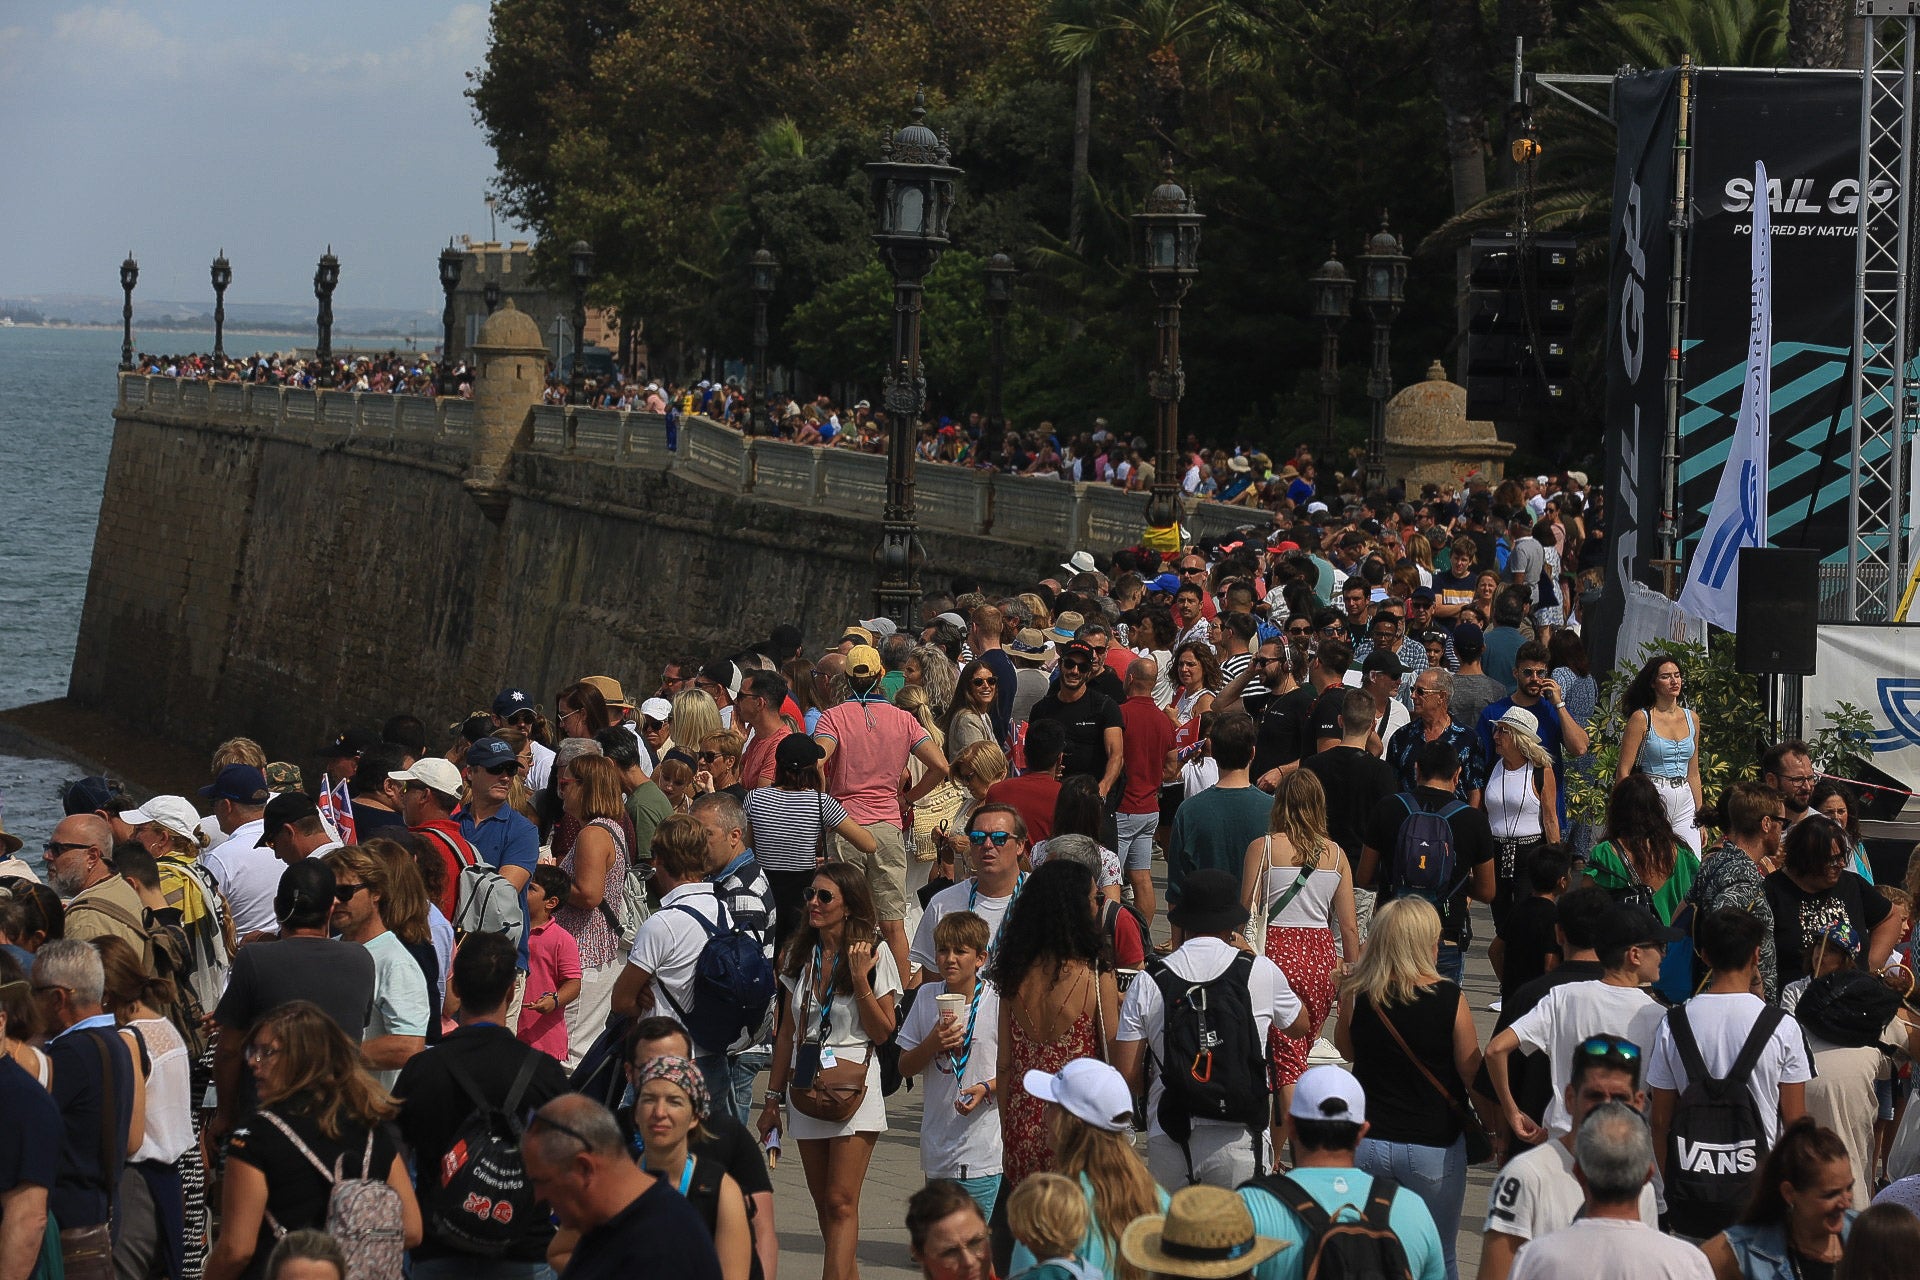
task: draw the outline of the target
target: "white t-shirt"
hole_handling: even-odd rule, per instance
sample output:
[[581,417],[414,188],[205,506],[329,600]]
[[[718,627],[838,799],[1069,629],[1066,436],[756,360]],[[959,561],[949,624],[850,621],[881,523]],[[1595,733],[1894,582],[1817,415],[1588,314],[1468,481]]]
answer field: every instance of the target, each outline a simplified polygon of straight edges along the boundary
[[1713,1271],[1703,1252],[1689,1243],[1648,1228],[1638,1221],[1606,1218],[1586,1219],[1522,1246],[1508,1280],[1565,1280],[1570,1276],[1583,1280],[1713,1280]]
[[[701,882],[679,885],[661,898],[661,906],[639,927],[628,957],[628,963],[652,975],[655,987],[653,1012],[683,1023],[682,1013],[690,1009],[695,968],[708,939],[707,931],[685,911],[674,909],[683,905],[715,925],[719,921],[720,903],[712,883]],[[719,1052],[727,1047],[695,1046],[698,1052]]]
[[[1750,993],[1699,993],[1683,1006],[1707,1072],[1717,1078],[1728,1073],[1765,1003]],[[1779,1091],[1781,1084],[1806,1082],[1813,1072],[1799,1025],[1788,1016],[1775,1028],[1768,1048],[1762,1052],[1748,1083],[1760,1115],[1769,1148],[1779,1132]],[[1646,1079],[1647,1087],[1684,1091],[1688,1080],[1664,1016],[1647,1062]]]
[[[952,1055],[938,1052],[922,1073],[925,1088],[921,1129],[921,1165],[925,1177],[966,1179],[996,1174],[1002,1171],[1001,1118],[990,1095],[968,1115],[960,1115],[955,1106],[959,1090],[993,1080],[997,1061],[998,996],[992,984],[983,982],[971,1017],[972,1035],[961,1075],[956,1079]],[[944,981],[923,985],[897,1037],[902,1050],[911,1051],[932,1035],[939,1013],[936,997],[946,992]]]
[[[1560,1138],[1551,1138],[1509,1161],[1498,1173],[1490,1189],[1484,1231],[1497,1232],[1531,1241],[1573,1224],[1584,1203],[1584,1193],[1574,1173],[1575,1157]],[[1643,1224],[1657,1228],[1656,1195],[1650,1184],[1642,1190],[1639,1210]]]
[[228,901],[236,934],[241,937],[254,932],[277,932],[279,927],[272,907],[281,877],[287,869],[269,848],[255,846],[264,832],[264,819],[256,819],[240,826],[229,838],[200,855],[202,864],[210,870]]
[[936,893],[924,909],[909,950],[909,965],[928,972],[938,971],[934,934],[939,921],[949,914],[968,910],[981,917],[988,927],[990,940],[997,940],[1005,916],[1018,892],[996,898],[977,892],[977,882],[970,878]]
[[[1302,1006],[1279,967],[1261,955],[1255,958],[1247,980],[1259,1045],[1266,1046],[1272,1025],[1289,1026],[1300,1014]],[[1162,1055],[1165,1006],[1160,990],[1149,974],[1143,974],[1131,984],[1121,1008],[1116,1040],[1146,1042],[1147,1052],[1157,1057]],[[1204,982],[1220,976],[1241,952],[1217,937],[1193,937],[1165,959],[1172,974],[1191,982]],[[1159,1072],[1154,1072],[1148,1096],[1149,1137],[1164,1136],[1158,1116],[1163,1088]],[[1208,1126],[1232,1131],[1237,1125],[1195,1117],[1194,1128]]]
[[[373,1008],[363,1035],[363,1042],[388,1035],[423,1036],[427,1033],[430,1007],[424,972],[397,936],[388,929],[364,944],[375,963],[375,983]],[[391,1090],[400,1073],[397,1068],[372,1073],[385,1089]]]
[[536,740],[529,740],[529,746],[533,761],[527,773],[526,784],[529,789],[536,792],[548,788],[552,766],[556,752]]
[[1540,1003],[1509,1026],[1525,1049],[1548,1054],[1553,1094],[1544,1118],[1547,1131],[1556,1137],[1571,1130],[1571,1118],[1562,1099],[1571,1074],[1573,1048],[1590,1036],[1603,1033],[1623,1037],[1645,1049],[1653,1043],[1665,1012],[1644,989],[1611,985],[1598,979],[1565,984],[1551,989]]

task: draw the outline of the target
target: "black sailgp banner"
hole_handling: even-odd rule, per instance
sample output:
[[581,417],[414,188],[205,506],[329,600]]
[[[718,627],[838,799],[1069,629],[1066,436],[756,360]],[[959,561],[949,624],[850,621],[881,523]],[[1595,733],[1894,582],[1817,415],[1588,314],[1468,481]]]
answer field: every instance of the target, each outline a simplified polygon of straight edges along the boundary
[[1588,646],[1600,670],[1612,664],[1611,642],[1624,608],[1624,581],[1658,582],[1647,561],[1656,556],[1667,359],[1670,343],[1666,296],[1671,260],[1669,223],[1673,190],[1679,72],[1672,69],[1618,77],[1613,90],[1618,146],[1611,224],[1605,461],[1607,520],[1606,587],[1601,602],[1589,609]]

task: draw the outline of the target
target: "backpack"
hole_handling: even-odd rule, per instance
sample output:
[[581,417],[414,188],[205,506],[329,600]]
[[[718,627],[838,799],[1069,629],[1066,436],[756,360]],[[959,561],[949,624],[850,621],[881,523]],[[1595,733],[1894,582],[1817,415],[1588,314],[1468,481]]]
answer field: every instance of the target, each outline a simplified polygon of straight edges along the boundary
[[648,896],[647,868],[631,858],[628,863],[621,893],[612,901],[604,897],[599,908],[608,925],[615,933],[623,945],[632,943],[639,927],[651,914]]
[[519,892],[492,866],[482,861],[462,867],[457,884],[455,916],[451,923],[460,937],[476,932],[501,933],[518,946],[523,937],[526,923]]
[[610,1016],[605,1027],[585,1052],[569,1078],[567,1090],[591,1097],[615,1113],[620,1112],[628,1085],[626,1074],[626,1036],[635,1021],[631,1017],[615,1014]]
[[1749,1198],[1753,1176],[1769,1150],[1763,1123],[1747,1083],[1773,1032],[1786,1015],[1778,1006],[1765,1006],[1726,1077],[1715,1081],[1707,1071],[1683,1005],[1670,1010],[1667,1024],[1688,1081],[1677,1100],[1667,1138],[1667,1174],[1665,1190],[1672,1230],[1696,1238],[1709,1238],[1731,1225]]
[[86,901],[88,906],[128,927],[138,929],[144,934],[151,956],[148,972],[171,981],[174,987],[175,1000],[160,1010],[181,1037],[191,1062],[198,1063],[206,1056],[211,1044],[205,1020],[205,1010],[190,979],[195,971],[190,946],[182,929],[163,923],[149,911],[141,912],[145,919],[137,919],[117,903],[97,897]]
[[[255,1114],[274,1125],[331,1185],[325,1230],[342,1247],[347,1263],[345,1280],[391,1280],[402,1273],[405,1250],[405,1235],[402,1202],[398,1192],[383,1178],[375,1177],[371,1164],[375,1134],[369,1130],[359,1178],[345,1178],[339,1158],[331,1172],[285,1121],[271,1111],[263,1109]],[[268,1212],[265,1218],[277,1241],[289,1233]]]
[[1363,1213],[1357,1220],[1335,1221],[1315,1199],[1289,1177],[1277,1173],[1242,1184],[1263,1191],[1287,1207],[1300,1222],[1306,1236],[1301,1243],[1300,1274],[1307,1280],[1412,1280],[1412,1270],[1404,1248],[1390,1226],[1390,1212],[1399,1185],[1390,1178],[1374,1177]]
[[1258,1032],[1247,982],[1255,957],[1238,951],[1222,973],[1205,982],[1192,982],[1174,973],[1165,961],[1154,961],[1146,970],[1160,990],[1164,1007],[1161,1052],[1155,1063],[1163,1085],[1158,1114],[1162,1130],[1179,1145],[1187,1158],[1189,1185],[1195,1181],[1189,1144],[1193,1117],[1245,1125],[1254,1143],[1256,1173],[1263,1172],[1264,1140],[1270,1113],[1265,1040]]
[[1795,1007],[1795,1016],[1803,1026],[1832,1045],[1849,1048],[1880,1046],[1885,1031],[1901,1004],[1901,996],[1873,974],[1859,969],[1841,969],[1811,982]]
[[[1100,931],[1112,955],[1117,956],[1118,930],[1119,919],[1123,912],[1133,917],[1145,950],[1151,955],[1152,941],[1148,923],[1140,911],[1129,903],[1117,900],[1108,900],[1103,907]],[[1124,977],[1129,986],[1133,975],[1127,972]]]
[[1425,809],[1414,794],[1402,793],[1394,797],[1407,809],[1408,817],[1400,824],[1388,870],[1388,887],[1396,896],[1404,894],[1424,898],[1435,907],[1443,921],[1447,918],[1448,904],[1462,882],[1456,879],[1457,861],[1450,818],[1467,807],[1455,797],[1437,811]]
[[759,939],[736,927],[724,903],[715,898],[720,923],[713,923],[687,903],[676,903],[673,909],[685,912],[699,923],[707,938],[695,966],[688,1007],[683,1009],[663,985],[660,990],[691,1037],[697,1051],[718,1052],[733,1044],[743,1031],[758,1027],[775,992],[774,972]]
[[448,1058],[441,1058],[447,1070],[474,1106],[455,1134],[441,1161],[437,1179],[430,1183],[422,1196],[425,1225],[436,1241],[466,1253],[493,1256],[522,1237],[530,1222],[537,1223],[534,1194],[520,1150],[521,1103],[541,1056],[529,1048],[502,1104],[490,1104],[469,1075]]

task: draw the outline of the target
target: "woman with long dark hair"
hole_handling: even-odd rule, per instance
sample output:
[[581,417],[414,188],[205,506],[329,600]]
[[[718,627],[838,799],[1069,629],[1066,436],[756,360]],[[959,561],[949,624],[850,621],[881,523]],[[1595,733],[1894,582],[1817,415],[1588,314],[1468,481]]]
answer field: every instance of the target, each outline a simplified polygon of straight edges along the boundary
[[1699,729],[1697,716],[1680,702],[1685,682],[1681,664],[1672,654],[1657,653],[1644,664],[1620,698],[1624,724],[1616,781],[1638,771],[1656,785],[1676,841],[1698,850],[1701,845],[1697,815],[1703,803],[1699,767]]
[[1909,1280],[1920,1257],[1920,1217],[1898,1202],[1872,1205],[1858,1215],[1846,1239],[1843,1257],[1834,1272],[1834,1280]]
[[1854,788],[1835,778],[1822,778],[1815,786],[1810,798],[1810,808],[1833,821],[1842,830],[1851,859],[1851,869],[1871,884],[1874,879],[1871,868],[1865,857],[1860,824],[1859,798]]
[[1655,912],[1663,924],[1676,925],[1689,935],[1669,945],[1656,988],[1669,1000],[1680,1001],[1692,994],[1692,947],[1689,924],[1693,908],[1686,900],[1700,865],[1696,850],[1676,840],[1661,794],[1645,775],[1636,773],[1619,779],[1609,799],[1604,840],[1593,849],[1584,874],[1609,892],[1617,902],[1637,904]]
[[[1784,1129],[1754,1179],[1754,1192],[1736,1225],[1701,1244],[1717,1280],[1765,1280],[1835,1274],[1857,1214],[1852,1210],[1853,1176],[1845,1145],[1839,1136],[1803,1116]],[[1913,1274],[1911,1258],[1903,1274]]]
[[593,738],[599,731],[613,726],[616,722],[600,690],[587,682],[576,682],[563,688],[555,695],[556,723],[562,738]]
[[1118,1029],[1118,991],[1113,973],[1102,965],[1103,941],[1095,922],[1100,899],[1091,870],[1060,858],[1035,870],[1007,913],[986,975],[1001,995],[997,1079],[999,1083],[1003,1140],[1003,1195],[1010,1196],[1026,1174],[1052,1168],[1054,1155],[1039,1101],[1025,1090],[1026,1071],[1056,1072],[1073,1058],[1094,1057],[1110,1062],[1112,1041]]
[[992,718],[997,699],[998,677],[990,666],[975,657],[959,673],[946,728],[946,747],[950,760],[976,741],[996,742]]

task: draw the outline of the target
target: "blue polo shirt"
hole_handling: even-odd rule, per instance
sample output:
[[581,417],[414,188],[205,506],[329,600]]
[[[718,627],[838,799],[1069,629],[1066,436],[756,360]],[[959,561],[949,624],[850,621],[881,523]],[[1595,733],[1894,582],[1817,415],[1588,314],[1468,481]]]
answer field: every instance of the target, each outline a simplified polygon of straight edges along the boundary
[[[499,871],[510,866],[523,869],[530,878],[539,858],[539,832],[532,822],[509,805],[504,805],[483,822],[475,822],[469,809],[464,806],[455,814],[463,833],[483,860]],[[528,933],[523,926],[518,963],[522,971],[528,969]],[[523,885],[519,896],[524,920],[526,906],[526,890]]]
[[[1297,1216],[1270,1193],[1248,1184],[1237,1191],[1252,1216],[1256,1235],[1280,1240],[1289,1245],[1255,1268],[1255,1280],[1300,1280],[1307,1260],[1304,1248],[1305,1231]],[[1446,1272],[1441,1242],[1429,1210],[1417,1194],[1403,1186],[1397,1190],[1389,1215],[1389,1224],[1405,1252],[1414,1280],[1443,1280]],[[1296,1168],[1287,1175],[1337,1221],[1352,1221],[1361,1218],[1373,1183],[1372,1175],[1354,1168],[1312,1168]]]

